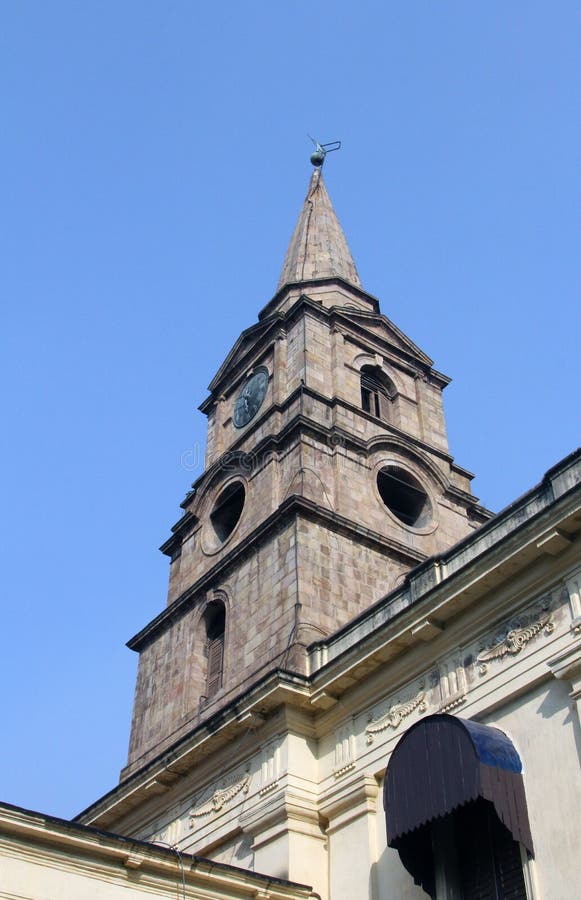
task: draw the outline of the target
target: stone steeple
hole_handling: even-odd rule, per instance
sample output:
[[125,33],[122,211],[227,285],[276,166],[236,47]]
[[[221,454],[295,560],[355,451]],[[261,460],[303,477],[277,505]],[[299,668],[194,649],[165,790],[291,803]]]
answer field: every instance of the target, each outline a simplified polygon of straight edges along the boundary
[[278,285],[277,291],[288,284],[305,282],[334,277],[338,277],[359,288],[361,284],[354,261],[324,183],[321,168],[316,168],[312,175],[307,193],[294,231],[287,250]]
[[252,325],[242,333],[209,385],[209,394],[199,409],[209,417],[205,468],[181,503],[183,513],[161,550],[171,559],[167,608],[128,643],[140,656],[129,757],[123,778],[132,775],[234,703],[280,669],[306,678],[310,645],[340,629],[397,586],[411,569],[467,535],[487,518],[470,492],[470,474],[455,464],[449,453],[441,395],[449,379],[432,368],[432,360],[379,311],[379,302],[361,288],[357,270],[318,169],[314,172],[283,266],[279,290]]

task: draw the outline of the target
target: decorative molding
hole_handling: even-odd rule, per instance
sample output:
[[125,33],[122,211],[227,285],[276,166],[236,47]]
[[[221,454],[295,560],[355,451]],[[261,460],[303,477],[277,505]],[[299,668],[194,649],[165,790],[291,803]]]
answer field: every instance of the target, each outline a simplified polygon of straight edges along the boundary
[[365,729],[366,733],[366,740],[367,744],[373,744],[375,735],[389,728],[395,729],[401,724],[402,720],[412,713],[416,708],[421,713],[425,712],[427,707],[425,699],[425,692],[422,685],[420,692],[412,699],[406,702],[395,705],[390,708],[387,713],[377,720],[371,720]]
[[565,590],[566,596],[569,602],[571,614],[571,623],[570,628],[573,634],[577,635],[581,634],[581,571],[576,571],[565,579]]
[[360,775],[350,780],[349,784],[335,784],[319,802],[319,810],[322,816],[329,821],[325,831],[327,838],[353,821],[369,814],[375,814],[377,807],[377,799],[379,791],[379,784],[377,778],[369,773],[361,773]]
[[469,686],[464,665],[458,658],[454,658],[442,663],[438,671],[438,679],[440,695],[440,703],[438,707],[438,712],[444,713],[456,708],[466,701],[469,690]]
[[572,540],[571,536],[555,528],[544,534],[537,542],[537,548],[551,556],[557,556],[570,546]]
[[249,790],[251,776],[248,771],[242,779],[226,788],[215,790],[213,794],[208,800],[197,806],[189,812],[189,823],[190,829],[194,828],[196,819],[207,816],[220,811],[226,805],[235,797],[241,793],[247,794]]
[[455,695],[451,696],[442,704],[438,707],[438,712],[445,713],[450,711],[456,708],[466,702],[467,697],[467,693],[458,693]]
[[277,737],[275,740],[271,741],[262,748],[261,759],[260,779],[261,783],[259,794],[263,796],[274,791],[278,786],[281,772],[280,757],[281,752],[280,747],[280,742]]
[[355,767],[356,761],[356,745],[352,718],[335,732],[335,756],[333,774],[336,779],[340,777]]
[[[421,622],[411,628],[411,632],[412,636],[416,636],[425,641],[430,641],[442,632],[444,626],[434,620],[425,617]],[[435,562],[434,571],[436,583],[441,581],[439,564]],[[403,579],[407,576],[404,574]]]
[[268,783],[259,790],[259,794],[261,797],[273,792],[277,789],[279,785],[278,779]]
[[487,649],[481,651],[476,658],[476,663],[480,675],[485,675],[488,671],[489,662],[494,659],[501,659],[508,655],[515,655],[521,652],[533,638],[543,631],[548,635],[552,633],[554,629],[551,610],[545,608],[545,612],[535,614],[539,616],[523,627],[508,630],[504,638]]
[[555,678],[568,680],[572,683],[576,681],[581,682],[581,645],[577,642],[558,653],[555,657],[547,660],[547,665]]
[[348,772],[354,769],[356,765],[355,761],[351,761],[340,767],[333,770],[333,774],[336,780]]
[[182,818],[178,817],[175,809],[169,818],[163,824],[157,823],[156,828],[151,837],[147,838],[151,843],[155,843],[166,846],[177,846],[184,835],[184,823]]

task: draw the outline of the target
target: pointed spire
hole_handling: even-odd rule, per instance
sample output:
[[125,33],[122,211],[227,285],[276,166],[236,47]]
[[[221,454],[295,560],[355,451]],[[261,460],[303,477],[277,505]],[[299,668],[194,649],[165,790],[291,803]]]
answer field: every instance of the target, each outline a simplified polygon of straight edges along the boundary
[[323,181],[321,168],[316,168],[313,172],[306,197],[287,251],[277,289],[280,290],[285,284],[302,282],[325,278],[338,277],[360,288],[361,283],[350,251]]

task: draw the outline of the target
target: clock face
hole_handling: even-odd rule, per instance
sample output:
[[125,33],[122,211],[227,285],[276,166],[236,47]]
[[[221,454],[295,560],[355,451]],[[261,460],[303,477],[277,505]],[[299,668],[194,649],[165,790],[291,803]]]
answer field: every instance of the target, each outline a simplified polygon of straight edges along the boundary
[[233,420],[235,428],[242,428],[255,416],[263,401],[265,396],[268,384],[268,373],[266,369],[262,368],[255,371],[242,388],[235,402],[234,407]]

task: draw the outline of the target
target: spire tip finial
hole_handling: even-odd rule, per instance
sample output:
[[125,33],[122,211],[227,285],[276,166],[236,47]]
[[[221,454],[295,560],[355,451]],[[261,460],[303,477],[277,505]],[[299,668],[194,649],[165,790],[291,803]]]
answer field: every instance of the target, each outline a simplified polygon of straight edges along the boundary
[[286,253],[277,289],[278,292],[286,285],[294,285],[329,279],[338,278],[358,288],[362,288],[355,264],[323,181],[321,168],[327,152],[338,149],[342,145],[339,141],[323,144],[313,140],[314,150],[311,160],[314,167],[310,178],[306,196]]
[[325,160],[327,153],[340,149],[341,145],[341,141],[335,141],[323,144],[320,143],[309,135],[308,136],[315,146],[315,150],[310,157],[310,161],[315,168],[321,168]]

